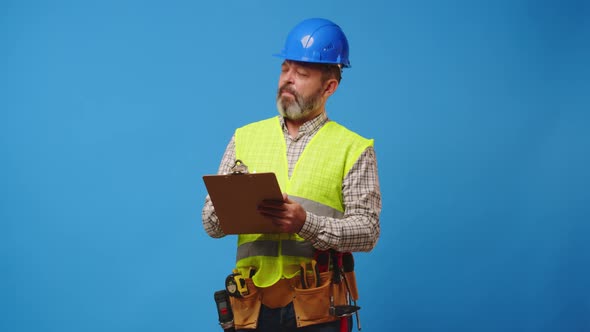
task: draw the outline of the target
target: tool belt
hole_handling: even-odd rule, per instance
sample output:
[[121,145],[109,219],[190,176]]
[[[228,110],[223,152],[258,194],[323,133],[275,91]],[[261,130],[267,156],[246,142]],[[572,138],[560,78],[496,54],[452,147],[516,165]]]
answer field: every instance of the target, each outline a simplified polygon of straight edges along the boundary
[[335,272],[331,270],[319,272],[321,269],[313,267],[307,271],[303,267],[299,275],[289,279],[281,279],[272,286],[264,288],[257,288],[249,277],[244,279],[248,290],[248,294],[240,297],[229,297],[234,315],[234,322],[236,329],[253,329],[257,327],[261,304],[271,308],[277,308],[284,307],[293,301],[297,326],[301,327],[334,321],[340,319],[330,311],[336,306],[349,304],[349,300],[358,300],[358,292],[355,274],[354,270]]

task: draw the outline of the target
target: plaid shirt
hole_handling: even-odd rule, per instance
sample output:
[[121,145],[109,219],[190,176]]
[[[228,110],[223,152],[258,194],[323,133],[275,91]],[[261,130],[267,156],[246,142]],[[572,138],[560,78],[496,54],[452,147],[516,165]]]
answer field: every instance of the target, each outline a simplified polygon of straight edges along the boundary
[[[376,157],[373,147],[368,147],[361,155],[344,179],[342,188],[345,210],[344,216],[341,220],[317,215],[307,212],[307,218],[299,234],[304,239],[311,242],[314,247],[321,250],[333,249],[344,252],[349,251],[369,251],[376,245],[380,232],[379,216],[381,209],[381,197],[378,177]],[[306,146],[322,126],[328,121],[327,115],[323,112],[322,114],[300,126],[297,137],[290,137],[284,119],[280,117],[287,148],[287,156],[290,176],[298,159]],[[219,238],[225,235],[221,229],[209,196],[207,195],[202,213],[204,229],[212,237]],[[235,161],[235,144],[233,136],[227,147],[218,170],[218,174],[228,174]]]

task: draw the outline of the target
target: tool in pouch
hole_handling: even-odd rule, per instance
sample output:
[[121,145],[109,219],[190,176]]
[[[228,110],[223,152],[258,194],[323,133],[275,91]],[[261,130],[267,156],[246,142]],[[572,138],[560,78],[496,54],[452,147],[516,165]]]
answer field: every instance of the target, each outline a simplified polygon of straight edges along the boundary
[[[234,269],[232,274],[227,276],[225,282],[225,287],[228,294],[233,297],[240,298],[248,295],[249,293],[245,278],[238,271]],[[248,277],[250,278],[254,275],[255,271],[254,269],[250,268]]]
[[235,332],[234,323],[234,318],[229,298],[226,290],[219,290],[214,293],[214,299],[216,304],[218,315],[219,323],[222,329],[227,332]]
[[332,266],[333,275],[332,276],[332,283],[337,284],[344,282],[347,292],[347,296],[346,300],[347,304],[343,305],[334,305],[333,296],[330,300],[330,315],[341,318],[341,331],[348,331],[348,317],[355,314],[357,321],[357,327],[360,332],[361,328],[359,313],[360,308],[353,297],[351,291],[348,281],[346,278],[346,272],[350,272],[354,271],[354,260],[351,252],[342,253],[331,250],[330,252],[330,258]]
[[[319,287],[321,283],[320,276],[320,272],[316,260],[312,260],[309,264],[304,262],[300,263],[300,274],[301,288],[305,289],[310,288]],[[307,276],[308,276],[308,265],[312,266],[310,272],[313,272],[313,284],[309,284]]]

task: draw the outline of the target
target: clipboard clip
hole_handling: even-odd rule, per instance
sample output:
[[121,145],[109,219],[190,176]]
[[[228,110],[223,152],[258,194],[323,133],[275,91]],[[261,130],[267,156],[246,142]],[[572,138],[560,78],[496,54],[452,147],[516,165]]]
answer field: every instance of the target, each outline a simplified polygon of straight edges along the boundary
[[241,160],[237,159],[234,164],[235,165],[231,167],[231,174],[234,175],[243,174],[247,174],[249,173],[247,165],[244,164]]

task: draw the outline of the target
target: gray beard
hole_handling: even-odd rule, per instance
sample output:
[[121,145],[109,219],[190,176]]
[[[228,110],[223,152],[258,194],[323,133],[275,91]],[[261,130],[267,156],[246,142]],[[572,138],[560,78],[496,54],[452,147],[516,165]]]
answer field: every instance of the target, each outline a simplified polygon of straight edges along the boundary
[[304,98],[294,91],[288,89],[295,97],[295,101],[290,98],[281,96],[282,89],[279,89],[277,96],[277,109],[280,115],[289,120],[300,120],[306,118],[321,106],[321,90],[307,98]]

